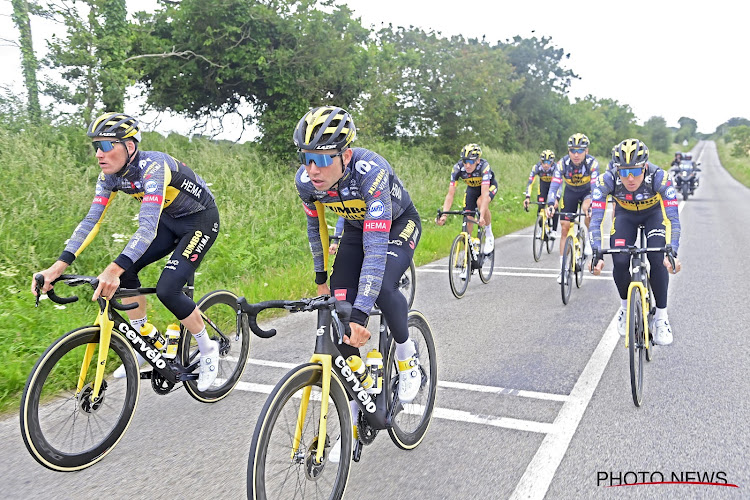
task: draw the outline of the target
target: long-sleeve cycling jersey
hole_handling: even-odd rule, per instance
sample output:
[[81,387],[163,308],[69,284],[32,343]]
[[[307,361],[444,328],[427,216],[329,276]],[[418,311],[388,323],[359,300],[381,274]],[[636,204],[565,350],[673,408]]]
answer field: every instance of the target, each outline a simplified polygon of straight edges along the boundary
[[[413,205],[410,197],[388,162],[378,154],[363,148],[352,148],[353,155],[342,177],[337,185],[326,191],[319,191],[314,188],[304,166],[300,167],[295,177],[296,186],[307,217],[307,232],[316,274],[316,282],[320,284],[325,282],[328,254],[328,232],[323,206],[327,207],[353,225],[363,230],[363,240],[364,258],[359,280],[357,298],[352,306],[368,315],[380,293],[387,254],[391,224]],[[318,279],[321,272],[324,276],[323,280]]]
[[592,216],[590,226],[592,248],[601,249],[601,226],[603,221],[606,205],[607,195],[611,194],[618,205],[616,209],[638,212],[661,210],[663,215],[666,233],[665,240],[670,243],[676,254],[679,246],[680,228],[677,194],[673,186],[669,185],[668,178],[664,170],[653,164],[648,163],[642,184],[633,192],[628,191],[614,170],[609,170],[600,176],[596,185],[592,191]]
[[525,193],[526,197],[530,197],[530,189],[535,177],[539,177],[541,183],[549,183],[553,180],[554,168],[551,164],[546,170],[543,166],[541,162],[539,162],[533,166],[530,173]]
[[107,175],[100,172],[96,185],[94,198],[88,213],[83,220],[76,228],[59,259],[69,264],[73,262],[95,237],[109,205],[118,191],[122,191],[141,203],[138,218],[138,228],[122,252],[114,262],[126,270],[142,256],[156,236],[158,224],[162,211],[175,219],[202,211],[216,206],[214,197],[203,179],[192,171],[187,165],[164,153],[153,151],[139,151],[129,165],[116,174]]
[[471,188],[478,188],[484,185],[489,185],[493,184],[496,178],[494,173],[489,164],[485,159],[480,159],[476,168],[470,173],[467,172],[462,161],[457,162],[453,167],[450,180],[450,185],[455,186],[457,181],[461,179]]
[[555,168],[548,195],[547,204],[554,205],[555,200],[559,198],[563,180],[565,180],[566,190],[577,193],[588,192],[596,183],[598,175],[598,162],[592,155],[586,155],[580,166],[574,165],[569,155],[565,155],[555,166]]

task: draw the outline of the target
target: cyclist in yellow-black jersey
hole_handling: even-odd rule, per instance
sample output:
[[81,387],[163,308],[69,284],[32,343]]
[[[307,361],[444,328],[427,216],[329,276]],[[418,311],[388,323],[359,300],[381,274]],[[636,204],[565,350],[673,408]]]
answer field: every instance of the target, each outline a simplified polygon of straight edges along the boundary
[[[554,173],[555,153],[548,149],[541,152],[540,157],[540,161],[533,166],[530,173],[525,193],[525,198],[523,202],[524,208],[528,210],[531,192],[531,187],[536,177],[540,178],[537,190],[537,201],[545,203],[547,199],[551,183]],[[559,237],[557,230],[558,228],[559,214],[556,213],[553,218],[553,224],[550,238],[555,239]],[[556,200],[554,207],[555,209],[559,206]]]
[[[462,209],[471,211],[478,208],[480,214],[479,225],[486,227],[486,237],[483,252],[489,255],[494,249],[494,238],[491,228],[491,213],[489,209],[489,204],[496,195],[498,186],[495,174],[486,160],[481,158],[482,154],[481,146],[473,143],[465,146],[461,152],[461,160],[454,165],[451,174],[449,189],[444,201],[442,211],[449,211],[452,205],[456,190],[456,183],[461,178],[467,186]],[[440,226],[445,224],[448,215],[444,214],[435,221]],[[473,224],[469,223],[467,228],[470,235],[473,229]]]

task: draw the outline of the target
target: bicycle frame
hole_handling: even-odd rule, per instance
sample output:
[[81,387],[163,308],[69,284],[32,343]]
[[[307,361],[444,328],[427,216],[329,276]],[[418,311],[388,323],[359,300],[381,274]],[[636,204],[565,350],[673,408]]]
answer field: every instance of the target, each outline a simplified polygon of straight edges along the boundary
[[470,269],[469,264],[475,261],[470,251],[471,243],[471,236],[467,227],[469,223],[477,224],[478,230],[477,237],[481,242],[485,228],[480,226],[478,222],[479,218],[479,214],[478,209],[471,211],[466,210],[462,211],[446,211],[438,210],[438,217],[444,214],[453,215],[462,215],[463,217],[461,235],[463,236],[465,245],[464,258],[464,267],[468,270]]

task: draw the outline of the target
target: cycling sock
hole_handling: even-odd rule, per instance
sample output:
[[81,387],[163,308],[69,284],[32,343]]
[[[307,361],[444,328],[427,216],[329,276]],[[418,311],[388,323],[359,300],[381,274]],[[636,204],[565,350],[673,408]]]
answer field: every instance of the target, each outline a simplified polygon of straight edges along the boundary
[[401,361],[407,360],[415,355],[416,351],[413,341],[411,339],[407,339],[407,341],[403,343],[396,343],[396,358]]
[[208,352],[211,346],[210,342],[211,340],[207,333],[206,326],[197,334],[192,334],[196,340],[198,344],[199,349],[202,354]]
[[657,308],[655,314],[655,320],[667,320],[668,318],[667,312],[667,308]]
[[627,299],[621,299],[621,305],[623,309],[627,309]]
[[486,233],[488,236],[489,237],[493,237],[492,229],[491,228],[491,224],[490,224],[486,226]]
[[358,412],[359,411],[359,407],[356,401],[355,400],[351,400],[349,401],[351,414],[354,425],[356,425]]
[[141,327],[145,325],[147,322],[148,317],[147,315],[142,318],[138,319],[131,319],[130,321],[130,325],[138,332],[140,332]]

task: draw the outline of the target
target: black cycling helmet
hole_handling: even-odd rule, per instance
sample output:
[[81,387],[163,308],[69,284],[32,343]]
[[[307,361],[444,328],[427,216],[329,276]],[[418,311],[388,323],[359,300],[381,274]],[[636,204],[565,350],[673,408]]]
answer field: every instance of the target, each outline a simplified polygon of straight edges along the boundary
[[581,133],[576,133],[569,138],[567,144],[568,149],[577,148],[588,148],[590,144],[589,138],[585,135]]
[[347,148],[356,138],[356,128],[349,113],[340,107],[330,106],[323,106],[314,109],[305,114],[298,123],[294,131],[293,140],[299,150],[335,150],[340,152]]
[[481,147],[478,144],[472,143],[464,146],[461,152],[461,160],[472,159],[476,160],[481,159],[482,151]]
[[649,155],[649,151],[645,143],[637,139],[631,138],[623,141],[614,148],[612,159],[613,164],[617,167],[632,167],[645,165],[648,161]]
[[141,142],[141,134],[138,120],[124,113],[108,112],[101,115],[91,122],[87,130],[87,136],[91,138],[98,137],[110,137],[118,139],[126,139],[131,138],[138,142]]
[[542,151],[540,155],[540,160],[543,161],[550,161],[554,162],[555,158],[555,153],[551,150],[546,150]]

